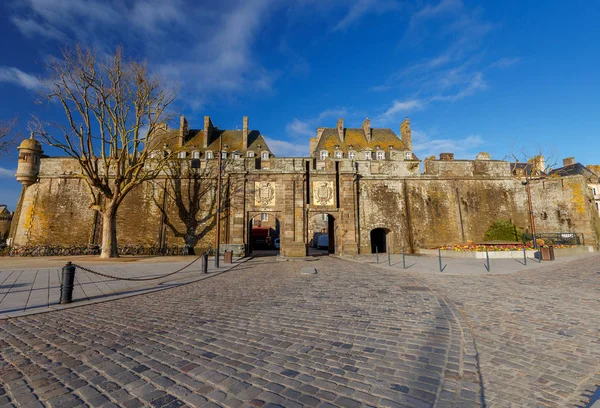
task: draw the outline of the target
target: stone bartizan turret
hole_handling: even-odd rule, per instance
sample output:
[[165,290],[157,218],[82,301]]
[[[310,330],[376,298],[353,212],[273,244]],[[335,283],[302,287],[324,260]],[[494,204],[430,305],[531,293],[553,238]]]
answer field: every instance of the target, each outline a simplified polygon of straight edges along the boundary
[[18,147],[19,152],[18,165],[16,174],[16,178],[25,188],[33,184],[37,181],[40,165],[40,159],[43,153],[43,151],[40,143],[34,138],[33,134],[32,132],[30,138],[23,140],[21,144]]

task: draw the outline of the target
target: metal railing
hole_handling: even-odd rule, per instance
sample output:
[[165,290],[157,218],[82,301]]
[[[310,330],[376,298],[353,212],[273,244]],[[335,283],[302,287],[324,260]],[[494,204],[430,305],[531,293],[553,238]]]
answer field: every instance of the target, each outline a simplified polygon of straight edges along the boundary
[[[585,239],[583,233],[568,232],[560,232],[556,233],[536,233],[535,236],[538,241],[543,239],[544,245],[585,245]],[[523,233],[522,238],[523,242],[527,242],[533,239],[532,235],[528,233]]]

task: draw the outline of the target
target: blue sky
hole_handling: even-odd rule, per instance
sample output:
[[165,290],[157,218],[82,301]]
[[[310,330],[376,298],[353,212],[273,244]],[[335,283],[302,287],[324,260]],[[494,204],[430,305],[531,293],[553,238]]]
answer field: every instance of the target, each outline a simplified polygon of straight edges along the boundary
[[[61,113],[35,104],[40,78],[44,76],[44,62],[61,50],[78,42],[109,54],[120,43],[128,54],[147,59],[152,70],[180,88],[174,110],[187,116],[192,128],[202,128],[202,117],[208,114],[219,128],[240,128],[244,114],[250,116],[250,127],[261,130],[278,156],[308,156],[308,138],[314,136],[316,127],[334,127],[338,117],[345,117],[346,127],[358,127],[367,116],[374,127],[390,127],[399,133],[399,124],[407,115],[411,119],[415,153],[421,158],[442,152],[454,152],[457,158],[474,158],[479,151],[487,151],[497,160],[525,149],[530,155],[541,149],[560,163],[563,157],[573,156],[583,164],[600,163],[599,151],[600,121],[600,6],[597,1],[498,1],[476,2],[456,0],[409,1],[389,0],[227,0],[213,1],[155,0],[4,0],[0,6],[0,120],[18,117],[18,131],[25,134],[31,114],[47,117]],[[0,158],[0,200],[14,209],[21,186],[13,180],[17,157]]]

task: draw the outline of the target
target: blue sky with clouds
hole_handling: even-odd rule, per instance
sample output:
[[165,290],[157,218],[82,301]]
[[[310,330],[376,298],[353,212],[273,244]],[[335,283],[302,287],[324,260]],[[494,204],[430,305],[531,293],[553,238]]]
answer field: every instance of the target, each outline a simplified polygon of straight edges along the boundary
[[[120,43],[128,54],[147,59],[151,69],[179,86],[179,96],[173,109],[187,116],[191,127],[202,128],[202,116],[209,115],[220,128],[240,128],[244,114],[250,116],[250,127],[261,130],[278,156],[308,155],[308,139],[319,125],[334,127],[338,117],[345,117],[346,127],[358,127],[367,116],[375,127],[390,127],[399,133],[399,123],[407,116],[411,118],[415,153],[422,158],[442,152],[455,152],[457,158],[474,158],[479,151],[487,151],[498,160],[523,150],[552,152],[557,160],[571,155],[584,164],[600,163],[600,70],[600,6],[597,1],[489,1],[445,0],[415,1],[387,0],[222,0],[218,1],[150,0],[4,0],[0,6],[0,120],[18,117],[18,130],[25,134],[30,114],[51,116],[51,111],[34,103],[46,60],[78,42],[109,54]],[[20,188],[13,177],[17,158],[0,158],[0,200],[14,209]]]

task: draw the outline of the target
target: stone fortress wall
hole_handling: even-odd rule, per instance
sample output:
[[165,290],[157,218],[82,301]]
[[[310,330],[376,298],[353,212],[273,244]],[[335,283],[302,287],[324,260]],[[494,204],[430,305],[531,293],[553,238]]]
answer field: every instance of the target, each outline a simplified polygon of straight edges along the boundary
[[[223,177],[223,201],[221,241],[225,246],[242,248],[250,242],[251,218],[264,212],[279,220],[282,255],[305,256],[309,241],[309,220],[317,214],[328,214],[335,220],[329,229],[337,254],[372,253],[371,231],[380,227],[385,232],[385,244],[395,253],[440,245],[482,241],[486,231],[495,220],[509,219],[523,231],[529,231],[528,202],[525,186],[513,176],[510,162],[493,160],[481,153],[477,160],[455,160],[452,154],[443,154],[440,159],[425,159],[422,172],[419,159],[402,151],[388,151],[385,160],[365,160],[362,156],[337,158],[332,154],[325,158],[315,149],[312,157],[299,158],[249,157],[242,155],[228,158]],[[180,177],[163,177],[139,186],[124,201],[118,211],[118,239],[120,245],[183,246],[192,234],[197,249],[214,247],[215,227],[216,158],[200,158],[200,176],[188,170]],[[39,172],[27,178],[14,219],[11,234],[14,245],[70,245],[100,242],[101,218],[89,208],[90,199],[86,184],[80,177],[77,162],[69,158],[46,157],[39,160]],[[600,222],[588,180],[579,174],[563,177],[552,177],[531,181],[531,194],[537,232],[582,232],[588,245],[598,245]],[[186,167],[190,158],[177,159]],[[319,141],[311,140],[311,145],[317,146]]]

